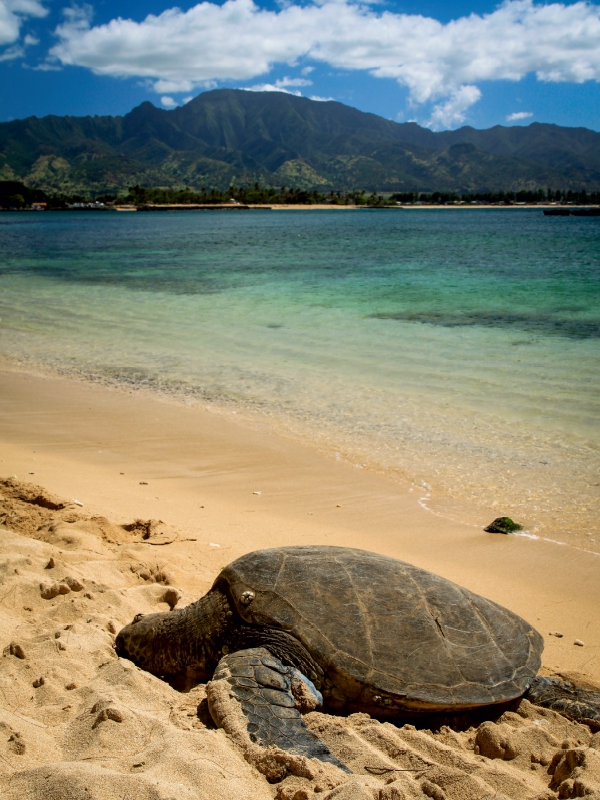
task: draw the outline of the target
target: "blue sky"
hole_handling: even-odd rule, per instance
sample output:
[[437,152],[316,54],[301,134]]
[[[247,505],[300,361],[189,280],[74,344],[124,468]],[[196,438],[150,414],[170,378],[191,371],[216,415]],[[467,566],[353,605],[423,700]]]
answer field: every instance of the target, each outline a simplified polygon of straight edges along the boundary
[[0,121],[49,114],[124,114],[146,99],[163,108],[173,108],[208,88],[226,87],[286,91],[318,99],[333,99],[397,121],[413,120],[438,130],[469,124],[479,128],[539,121],[600,130],[600,2],[535,2],[527,0],[441,2],[436,0],[354,2],[350,0],[232,0],[174,5],[167,0],[93,0],[77,4],[58,0],[0,0]]

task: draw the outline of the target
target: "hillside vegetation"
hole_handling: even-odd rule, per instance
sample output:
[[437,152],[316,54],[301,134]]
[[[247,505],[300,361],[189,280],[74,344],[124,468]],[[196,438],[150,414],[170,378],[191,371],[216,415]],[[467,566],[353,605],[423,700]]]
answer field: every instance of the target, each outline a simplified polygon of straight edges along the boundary
[[319,102],[282,93],[258,93],[239,90],[217,90],[203,93],[184,106],[170,111],[160,110],[147,101],[123,117],[35,117],[0,124],[0,181],[21,181],[34,188],[52,192],[96,194],[125,192],[132,185],[226,190],[230,185],[282,185],[318,191],[449,192],[463,193],[532,191],[550,186],[563,190],[600,190],[600,134],[589,130],[535,123],[526,127],[495,127],[485,131],[471,128],[435,133],[414,123],[396,123],[336,102]]

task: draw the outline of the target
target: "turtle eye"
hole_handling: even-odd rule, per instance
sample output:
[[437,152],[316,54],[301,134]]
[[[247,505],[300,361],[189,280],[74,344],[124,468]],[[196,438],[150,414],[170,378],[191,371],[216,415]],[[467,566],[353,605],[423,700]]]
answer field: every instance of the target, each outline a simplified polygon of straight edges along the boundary
[[140,621],[145,615],[143,613],[139,613],[135,615],[133,619],[132,624],[134,624]]

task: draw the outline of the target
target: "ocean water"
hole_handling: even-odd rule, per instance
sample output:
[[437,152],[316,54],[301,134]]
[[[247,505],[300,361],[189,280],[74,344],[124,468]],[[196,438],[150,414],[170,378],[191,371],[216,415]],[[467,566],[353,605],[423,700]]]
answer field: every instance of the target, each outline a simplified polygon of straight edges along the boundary
[[487,523],[491,507],[524,523],[528,532],[600,552],[600,219],[544,217],[541,210],[444,210],[113,213],[16,213],[0,215],[0,356],[101,382],[125,384],[219,411],[249,417],[315,445],[334,456],[421,487],[424,506],[474,525]]

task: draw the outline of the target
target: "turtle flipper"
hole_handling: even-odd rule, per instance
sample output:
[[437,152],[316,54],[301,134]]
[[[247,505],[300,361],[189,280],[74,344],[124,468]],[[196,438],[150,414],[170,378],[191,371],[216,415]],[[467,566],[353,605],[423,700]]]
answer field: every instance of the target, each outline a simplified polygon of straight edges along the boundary
[[600,692],[591,691],[575,685],[569,682],[553,678],[535,677],[525,697],[533,704],[548,708],[563,714],[571,719],[590,724],[594,727],[600,728]]
[[212,681],[206,686],[210,712],[216,724],[224,729],[246,749],[253,745],[265,748],[273,745],[290,754],[331,764],[348,773],[348,768],[332,755],[326,745],[307,729],[297,708],[291,688],[290,669],[285,667],[264,648],[253,648],[228,654],[220,660]]

